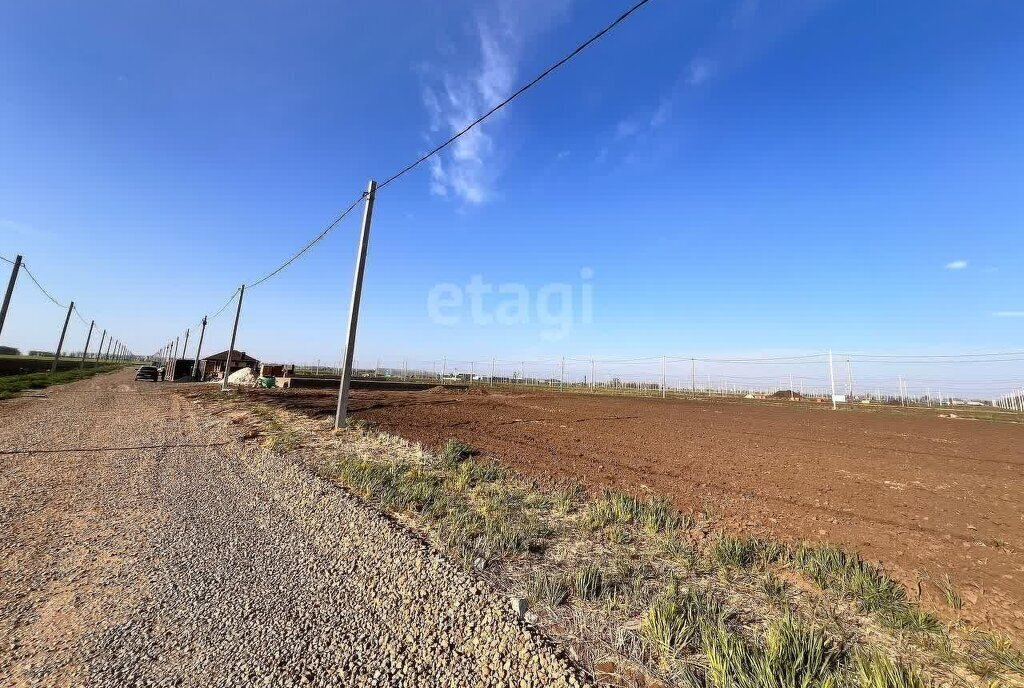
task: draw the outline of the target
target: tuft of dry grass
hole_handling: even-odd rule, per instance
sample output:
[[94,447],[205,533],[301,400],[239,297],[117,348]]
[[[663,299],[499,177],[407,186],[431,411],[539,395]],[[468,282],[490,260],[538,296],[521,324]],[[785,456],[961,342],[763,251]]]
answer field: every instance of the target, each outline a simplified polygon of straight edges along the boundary
[[600,568],[593,564],[587,564],[576,571],[571,580],[572,590],[577,599],[585,601],[594,600],[600,596],[604,589],[604,581],[603,574]]

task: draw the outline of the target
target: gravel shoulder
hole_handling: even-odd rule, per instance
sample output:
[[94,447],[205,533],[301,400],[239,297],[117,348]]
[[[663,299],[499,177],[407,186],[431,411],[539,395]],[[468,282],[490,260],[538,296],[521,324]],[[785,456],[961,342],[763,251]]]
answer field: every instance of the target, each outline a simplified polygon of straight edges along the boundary
[[580,673],[550,643],[520,622],[506,600],[430,548],[412,532],[286,459],[265,452],[228,418],[211,417],[167,387],[131,382],[130,373],[119,373],[51,389],[33,397],[0,403],[0,600],[0,684],[14,686],[253,686],[582,685]]

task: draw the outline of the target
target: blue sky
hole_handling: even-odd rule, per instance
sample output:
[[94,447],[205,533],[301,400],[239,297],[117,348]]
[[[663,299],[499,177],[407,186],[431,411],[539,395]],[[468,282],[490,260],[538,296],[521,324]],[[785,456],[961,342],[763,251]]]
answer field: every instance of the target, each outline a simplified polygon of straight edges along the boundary
[[[390,186],[377,197],[357,352],[364,360],[607,357],[839,351],[943,352],[1020,350],[1024,329],[1024,230],[1024,117],[1022,5],[1012,2],[877,3],[653,0],[634,17],[440,157]],[[119,333],[136,351],[150,351],[218,307],[239,283],[255,281],[313,236],[374,178],[383,179],[505,95],[626,8],[625,3],[513,0],[476,2],[306,3],[299,9],[279,3],[40,2],[0,6],[0,255],[24,254],[33,271],[60,300],[75,298],[84,315]],[[238,344],[265,359],[335,360],[342,345],[358,223],[357,212],[289,270],[247,294]],[[441,283],[464,289],[477,274],[487,284],[519,283],[527,292],[529,314],[501,324],[475,317],[466,298],[438,323],[427,303]],[[53,348],[64,315],[21,280],[2,340],[26,348]],[[536,309],[546,284],[567,284],[575,304],[568,327],[545,322]],[[226,349],[229,312],[212,324],[204,350]],[[583,284],[592,289],[592,318],[581,317]],[[495,293],[482,300],[485,313],[494,314],[503,300]],[[86,334],[77,323],[72,344]]]

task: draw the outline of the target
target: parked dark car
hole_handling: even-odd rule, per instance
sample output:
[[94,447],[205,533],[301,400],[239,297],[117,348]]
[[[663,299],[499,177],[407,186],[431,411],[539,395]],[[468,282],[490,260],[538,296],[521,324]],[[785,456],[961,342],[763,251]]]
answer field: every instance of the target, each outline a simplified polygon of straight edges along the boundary
[[154,366],[142,366],[136,371],[135,381],[144,380],[150,380],[156,382],[159,378],[159,374],[158,369]]

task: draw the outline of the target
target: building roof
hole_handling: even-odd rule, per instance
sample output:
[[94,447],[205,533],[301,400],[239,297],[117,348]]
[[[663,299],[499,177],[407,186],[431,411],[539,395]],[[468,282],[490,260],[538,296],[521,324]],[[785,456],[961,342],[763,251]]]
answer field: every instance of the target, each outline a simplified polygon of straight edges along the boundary
[[[231,350],[231,355],[232,363],[245,361],[246,362],[258,362],[258,360],[249,356],[243,351]],[[226,350],[203,358],[204,361],[226,361],[228,353],[228,350]]]

